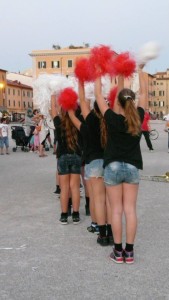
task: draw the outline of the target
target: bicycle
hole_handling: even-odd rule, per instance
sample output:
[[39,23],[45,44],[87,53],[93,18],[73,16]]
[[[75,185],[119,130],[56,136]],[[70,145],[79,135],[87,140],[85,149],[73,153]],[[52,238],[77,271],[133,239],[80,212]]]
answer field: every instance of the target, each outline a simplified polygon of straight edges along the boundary
[[151,131],[150,129],[149,135],[151,140],[155,140],[159,137],[159,133],[156,129],[152,129]]

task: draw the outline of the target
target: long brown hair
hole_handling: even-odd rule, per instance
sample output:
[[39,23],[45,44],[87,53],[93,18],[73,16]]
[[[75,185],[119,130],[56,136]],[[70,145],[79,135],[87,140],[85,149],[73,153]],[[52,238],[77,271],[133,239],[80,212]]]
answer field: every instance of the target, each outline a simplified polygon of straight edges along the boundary
[[67,112],[62,111],[61,114],[61,123],[62,135],[65,131],[66,141],[68,148],[74,151],[75,151],[78,145],[78,131],[72,122]]
[[107,128],[105,120],[99,109],[97,102],[95,100],[94,105],[94,112],[99,119],[100,124],[100,128],[101,138],[100,136],[101,141],[101,145],[104,149],[105,148],[107,141]]
[[135,101],[135,94],[132,90],[128,89],[125,89],[121,90],[118,96],[118,100],[121,106],[124,110],[125,116],[125,121],[127,125],[128,129],[128,133],[132,133],[130,134],[134,136],[136,135],[140,135],[139,134],[141,130],[141,121],[137,110],[135,106],[134,99]]

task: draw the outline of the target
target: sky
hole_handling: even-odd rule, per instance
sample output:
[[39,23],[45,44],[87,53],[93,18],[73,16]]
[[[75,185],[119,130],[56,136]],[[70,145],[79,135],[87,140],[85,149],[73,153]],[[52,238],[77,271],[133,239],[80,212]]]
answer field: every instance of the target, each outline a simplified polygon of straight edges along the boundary
[[155,41],[160,45],[160,55],[154,60],[149,61],[145,69],[148,73],[153,74],[159,71],[166,71],[169,66],[169,0],[163,0],[159,1],[151,0],[60,0],[0,0],[0,69],[4,69],[10,72],[17,72],[32,68],[32,58],[28,55],[34,50],[51,50],[53,44],[59,44],[62,48],[72,44],[80,47],[84,43],[89,43],[91,47],[102,44],[111,46],[117,53],[129,51],[135,55],[146,42]]

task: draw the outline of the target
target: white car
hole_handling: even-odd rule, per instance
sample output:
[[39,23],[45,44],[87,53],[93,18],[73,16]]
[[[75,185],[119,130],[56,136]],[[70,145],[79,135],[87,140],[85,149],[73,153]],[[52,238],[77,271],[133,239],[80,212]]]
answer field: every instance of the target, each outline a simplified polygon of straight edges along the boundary
[[164,122],[165,121],[169,121],[169,114],[165,115],[163,117]]

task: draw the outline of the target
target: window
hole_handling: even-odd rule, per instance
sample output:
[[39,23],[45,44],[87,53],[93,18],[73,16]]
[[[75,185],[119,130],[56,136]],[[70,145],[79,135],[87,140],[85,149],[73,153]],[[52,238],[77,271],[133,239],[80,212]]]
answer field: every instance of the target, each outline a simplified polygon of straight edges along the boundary
[[13,100],[13,105],[15,108],[15,100]]
[[72,68],[73,64],[72,60],[68,60],[68,68]]
[[18,101],[18,105],[20,108],[20,101]]
[[42,61],[38,62],[38,67],[39,69],[46,68],[46,61]]
[[25,96],[25,91],[23,89],[23,96]]
[[26,105],[25,100],[23,103],[25,109]]
[[18,96],[20,96],[20,90],[18,90]]
[[51,63],[51,67],[54,68],[60,68],[60,61],[52,61]]
[[156,81],[152,82],[155,84],[153,85],[156,85]]
[[10,108],[10,100],[8,100],[8,105]]
[[8,95],[10,95],[10,88],[8,88]]
[[13,89],[13,95],[15,95],[15,89]]
[[160,107],[163,107],[164,105],[164,101],[160,101],[159,104]]
[[159,96],[164,96],[164,91],[159,91]]
[[31,98],[30,97],[30,91],[27,91],[27,97]]

